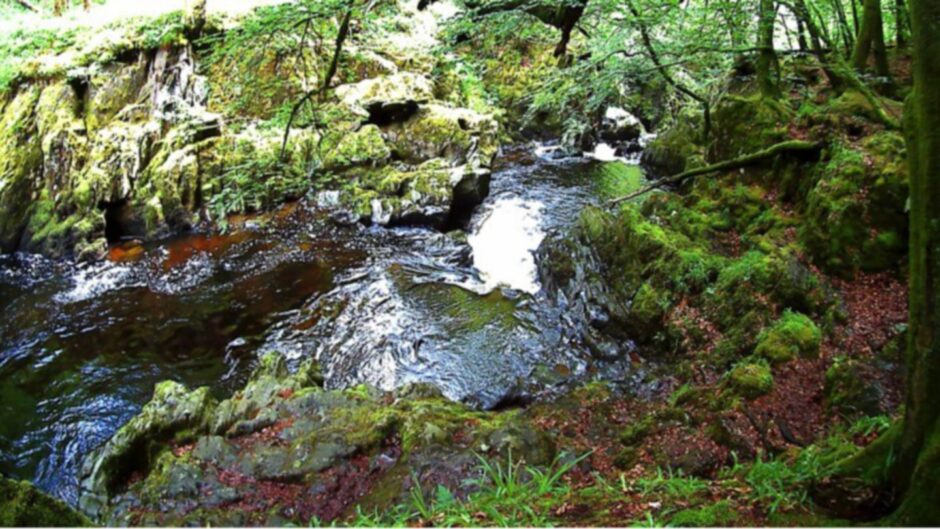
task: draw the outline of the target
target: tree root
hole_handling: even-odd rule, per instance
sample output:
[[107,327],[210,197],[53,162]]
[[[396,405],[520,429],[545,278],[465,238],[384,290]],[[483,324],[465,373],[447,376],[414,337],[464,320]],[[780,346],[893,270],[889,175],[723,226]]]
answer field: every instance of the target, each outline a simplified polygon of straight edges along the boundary
[[771,146],[765,149],[733,159],[720,162],[710,165],[689,170],[670,177],[662,178],[647,186],[629,194],[608,201],[606,205],[610,207],[645,194],[651,191],[668,185],[680,183],[689,178],[699,175],[714,172],[735,169],[753,164],[776,155],[791,152],[811,152],[818,151],[823,145],[819,142],[814,142],[799,140],[789,140]]

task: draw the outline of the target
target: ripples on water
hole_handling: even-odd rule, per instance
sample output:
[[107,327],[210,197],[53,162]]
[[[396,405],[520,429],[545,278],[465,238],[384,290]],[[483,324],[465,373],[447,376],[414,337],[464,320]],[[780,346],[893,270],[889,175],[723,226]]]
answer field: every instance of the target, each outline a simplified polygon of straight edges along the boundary
[[320,361],[330,388],[367,382],[389,390],[414,380],[436,383],[449,397],[487,408],[533,396],[565,378],[594,371],[589,356],[572,343],[559,315],[540,292],[533,253],[548,232],[568,227],[583,207],[636,186],[642,177],[637,167],[576,159],[549,160],[516,154],[493,177],[490,195],[471,220],[467,236],[413,228],[386,229],[335,225],[319,207],[332,203],[327,198],[285,208],[262,221],[244,223],[227,236],[187,235],[160,244],[114,247],[109,262],[73,266],[33,256],[0,257],[0,456],[0,473],[33,481],[58,496],[74,502],[77,489],[77,468],[84,454],[107,439],[149,399],[155,382],[174,379],[193,387],[208,384],[220,398],[242,385],[255,359],[264,352],[276,349],[295,361],[314,354]]

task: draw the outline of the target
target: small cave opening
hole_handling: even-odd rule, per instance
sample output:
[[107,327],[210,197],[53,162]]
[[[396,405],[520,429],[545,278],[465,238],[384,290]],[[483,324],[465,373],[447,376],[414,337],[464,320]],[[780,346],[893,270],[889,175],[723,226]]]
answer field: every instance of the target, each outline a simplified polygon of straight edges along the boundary
[[143,238],[146,233],[146,224],[133,208],[126,198],[115,202],[104,202],[98,205],[104,211],[105,223],[105,235],[109,244],[115,244],[126,240]]
[[417,102],[413,101],[405,101],[407,102],[384,103],[382,102],[370,104],[366,109],[369,113],[368,124],[373,124],[382,127],[406,121],[418,112],[419,106]]

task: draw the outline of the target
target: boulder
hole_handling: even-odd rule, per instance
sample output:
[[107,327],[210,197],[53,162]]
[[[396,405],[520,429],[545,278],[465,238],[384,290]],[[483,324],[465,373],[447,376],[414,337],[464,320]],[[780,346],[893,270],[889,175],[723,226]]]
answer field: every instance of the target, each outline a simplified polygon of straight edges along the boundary
[[765,358],[771,362],[777,364],[784,363],[798,357],[813,358],[818,356],[822,333],[813,321],[805,315],[787,310],[770,328],[766,329],[760,334],[755,351],[757,355]]
[[146,471],[163,444],[171,439],[182,440],[192,438],[205,429],[209,417],[216,404],[209,394],[209,389],[205,387],[190,391],[180,384],[172,381],[165,381],[156,385],[153,398],[144,407],[140,413],[119,429],[109,441],[95,451],[86,459],[81,471],[81,488],[83,492],[79,507],[87,514],[94,517],[100,513],[105,499],[125,479],[134,471]]
[[364,80],[357,83],[337,87],[335,92],[344,105],[359,115],[365,120],[380,126],[402,121],[414,114],[420,105],[433,99],[433,85],[427,77],[409,72],[401,72]]
[[638,140],[645,131],[642,122],[637,118],[622,108],[614,107],[609,107],[606,111],[601,123],[600,133],[599,136],[602,141],[614,144],[617,143],[634,142]]

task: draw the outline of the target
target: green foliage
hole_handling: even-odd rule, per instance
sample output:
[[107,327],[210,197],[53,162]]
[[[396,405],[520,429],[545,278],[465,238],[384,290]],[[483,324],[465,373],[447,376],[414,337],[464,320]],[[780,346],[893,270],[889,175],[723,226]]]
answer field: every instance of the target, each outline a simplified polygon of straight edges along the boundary
[[0,94],[7,92],[20,73],[24,61],[41,54],[52,52],[59,53],[75,44],[76,30],[64,30],[25,28],[20,28],[9,32],[0,32]]
[[889,429],[892,423],[892,419],[884,415],[868,416],[860,418],[853,423],[849,428],[848,432],[852,435],[856,435],[869,436],[882,433]]
[[[322,86],[330,69],[343,16],[349,10],[351,20],[360,32],[365,31],[381,10],[389,8],[383,3],[374,4],[360,0],[302,0],[257,8],[234,29],[206,36],[200,44],[210,49],[204,60],[212,83],[225,87],[213,94],[212,106],[229,114],[266,118],[280,114],[285,123],[289,109],[305,94],[313,92],[324,95],[338,80],[332,78],[330,87]],[[315,120],[318,97],[309,102],[312,108],[306,108],[306,118],[294,126]],[[349,53],[344,46],[340,55],[339,72],[349,57]]]
[[492,462],[479,455],[481,476],[472,480],[467,484],[476,489],[464,499],[458,498],[447,488],[439,485],[431,492],[423,489],[417,476],[412,476],[413,487],[409,495],[409,501],[383,514],[358,511],[351,525],[362,526],[388,525],[393,526],[412,525],[417,522],[432,523],[436,526],[496,526],[511,527],[534,526],[551,526],[552,522],[548,506],[571,493],[570,487],[562,481],[562,477],[590,453],[574,459],[562,454],[546,469],[524,465],[513,461],[511,451],[506,462]]
[[642,477],[633,482],[630,489],[638,492],[645,497],[691,498],[707,490],[709,485],[706,480],[683,475],[682,471],[674,471],[670,469],[664,472],[662,468],[657,468],[656,475]]
[[225,231],[228,225],[226,218],[229,214],[264,210],[273,207],[287,199],[301,196],[309,188],[309,180],[305,174],[295,172],[290,165],[283,164],[273,157],[259,157],[227,169],[219,179],[220,190],[210,198],[209,209],[219,228]]
[[805,449],[791,462],[778,459],[756,459],[746,472],[744,479],[751,488],[750,496],[765,505],[770,513],[804,507],[810,504],[809,490],[813,483],[831,472],[833,467],[825,461],[819,448],[812,446]]

